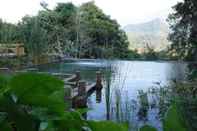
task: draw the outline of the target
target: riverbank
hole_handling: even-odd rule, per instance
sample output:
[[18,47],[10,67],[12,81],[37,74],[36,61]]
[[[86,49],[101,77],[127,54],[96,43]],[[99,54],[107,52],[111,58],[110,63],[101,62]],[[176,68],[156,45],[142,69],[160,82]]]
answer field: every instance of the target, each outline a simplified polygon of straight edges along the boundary
[[[68,62],[86,61],[118,61],[116,60],[120,61],[119,59],[99,59],[81,58],[65,58],[55,57],[51,57],[45,58],[48,60],[43,61],[40,63],[33,63],[29,58],[25,56],[26,57],[10,57],[8,58],[4,57],[0,57],[0,68],[1,72],[7,69],[10,71],[25,70],[23,69],[33,68],[37,68],[39,66],[43,66],[45,65],[58,63],[65,62],[65,61]],[[190,63],[190,64],[194,63],[194,66],[196,62],[189,61],[185,61],[165,60],[155,60],[137,59],[122,59],[121,61],[128,61],[139,62],[137,61],[146,62],[161,62],[182,63]]]

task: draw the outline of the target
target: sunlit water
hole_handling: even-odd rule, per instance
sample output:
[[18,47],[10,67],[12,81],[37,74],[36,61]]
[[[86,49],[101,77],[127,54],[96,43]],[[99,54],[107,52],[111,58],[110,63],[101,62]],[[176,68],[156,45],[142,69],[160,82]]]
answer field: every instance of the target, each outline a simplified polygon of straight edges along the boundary
[[[90,109],[87,114],[87,119],[96,120],[105,120],[124,121],[128,121],[134,125],[140,126],[144,124],[148,124],[152,125],[160,130],[162,129],[162,125],[158,117],[158,108],[149,109],[148,114],[146,120],[141,120],[137,114],[139,108],[138,99],[138,91],[141,90],[148,91],[148,89],[154,86],[158,83],[163,86],[169,85],[171,81],[175,79],[180,80],[184,80],[186,75],[187,69],[187,63],[169,62],[155,62],[133,61],[117,61],[95,60],[81,60],[79,61],[68,61],[60,63],[45,65],[39,67],[39,71],[58,72],[73,73],[77,70],[81,70],[82,78],[90,83],[95,82],[96,71],[101,70],[103,74],[103,82],[104,88],[102,89],[101,100],[102,101],[96,100],[96,93],[91,95],[88,100],[87,105]],[[117,105],[117,100],[119,102]]]

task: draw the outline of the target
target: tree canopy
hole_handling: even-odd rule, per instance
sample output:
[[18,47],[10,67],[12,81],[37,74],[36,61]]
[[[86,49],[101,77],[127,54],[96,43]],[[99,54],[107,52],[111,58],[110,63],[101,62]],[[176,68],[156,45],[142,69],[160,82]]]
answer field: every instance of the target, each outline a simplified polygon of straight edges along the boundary
[[169,19],[171,26],[172,31],[170,35],[169,34],[169,39],[171,40],[173,44],[172,43],[171,49],[177,53],[178,57],[187,60],[197,60],[197,1],[195,0],[184,0],[183,2],[179,2],[178,4],[173,7],[174,11],[169,17]]
[[47,8],[47,4],[41,4],[43,10],[39,11],[38,15],[34,16],[26,16],[16,25],[5,23],[0,22],[0,41],[6,43],[18,41],[23,42],[25,45],[27,53],[30,56],[34,59],[38,59],[46,55],[56,55],[61,57],[68,56],[66,57],[89,58],[123,58],[127,57],[129,43],[126,36],[125,32],[121,29],[119,24],[109,16],[104,13],[101,9],[96,6],[94,2],[88,2],[76,7],[73,3],[60,3],[52,10]]

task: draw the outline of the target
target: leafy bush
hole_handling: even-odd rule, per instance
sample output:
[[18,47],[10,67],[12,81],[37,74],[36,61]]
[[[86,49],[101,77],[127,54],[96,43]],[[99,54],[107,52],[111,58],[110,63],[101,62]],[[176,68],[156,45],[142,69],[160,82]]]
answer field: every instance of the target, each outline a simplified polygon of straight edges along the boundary
[[29,63],[28,64],[29,59],[28,58],[24,56],[25,57],[15,57],[11,58],[1,57],[0,60],[0,67],[4,67],[12,69],[20,68],[28,65]]
[[185,124],[181,115],[178,111],[176,104],[173,104],[169,109],[163,122],[163,127],[164,129],[162,130],[167,131],[177,131],[175,130],[180,131],[187,131]]
[[177,83],[175,86],[176,91],[178,95],[179,102],[178,105],[178,109],[180,109],[183,116],[187,123],[186,123],[188,128],[189,127],[191,131],[196,131],[197,129],[197,85],[196,87],[197,83],[196,79],[191,81],[182,83]]
[[5,87],[6,87],[8,83],[8,79],[5,77],[1,75],[0,76],[0,90]]

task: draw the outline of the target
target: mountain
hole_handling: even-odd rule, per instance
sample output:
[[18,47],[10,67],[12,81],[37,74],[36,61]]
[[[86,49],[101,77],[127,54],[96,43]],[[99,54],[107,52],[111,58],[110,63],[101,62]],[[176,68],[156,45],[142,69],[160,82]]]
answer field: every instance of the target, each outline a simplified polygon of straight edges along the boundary
[[145,23],[137,24],[131,24],[124,27],[123,29],[126,33],[128,37],[130,44],[130,49],[136,49],[140,52],[144,52],[145,51],[147,47],[153,48],[156,52],[157,51],[165,50],[170,43],[167,39],[169,31],[169,27],[165,22],[160,19],[155,19],[153,20]]

